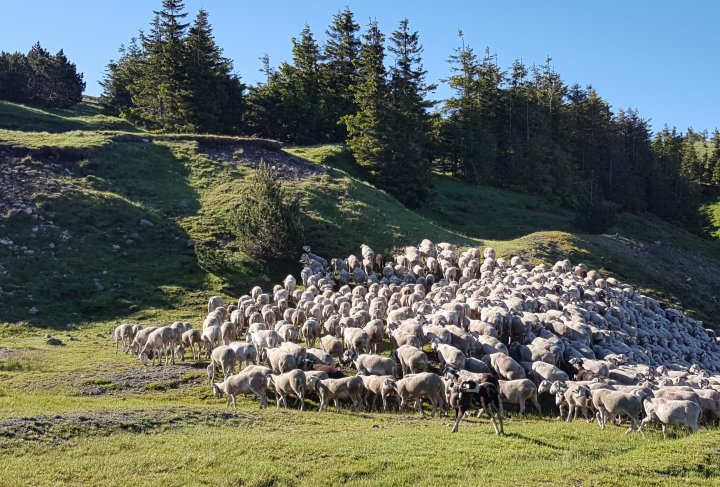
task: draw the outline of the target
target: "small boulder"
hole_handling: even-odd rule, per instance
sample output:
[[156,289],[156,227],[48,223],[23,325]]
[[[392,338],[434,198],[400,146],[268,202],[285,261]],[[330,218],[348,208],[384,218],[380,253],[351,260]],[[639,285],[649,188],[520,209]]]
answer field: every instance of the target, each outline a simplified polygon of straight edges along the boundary
[[146,219],[141,219],[139,223],[140,226],[146,228],[153,227],[154,225],[150,220]]
[[47,344],[53,346],[58,346],[63,344],[61,340],[57,338],[52,337],[47,340]]

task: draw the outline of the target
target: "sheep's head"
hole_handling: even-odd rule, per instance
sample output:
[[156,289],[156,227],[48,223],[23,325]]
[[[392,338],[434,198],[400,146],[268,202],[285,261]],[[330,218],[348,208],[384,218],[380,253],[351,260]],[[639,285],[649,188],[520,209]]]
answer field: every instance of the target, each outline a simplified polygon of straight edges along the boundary
[[275,390],[275,384],[273,374],[271,374],[267,376],[266,381],[266,387],[271,390]]
[[385,395],[391,393],[396,393],[397,391],[397,384],[395,380],[396,379],[388,378],[383,382],[382,387],[382,391],[383,395]]
[[212,383],[212,388],[214,396],[214,397],[218,398],[222,397],[223,393],[223,391],[220,386],[220,383]]
[[147,353],[144,351],[139,354],[139,356],[140,360],[144,366],[148,366],[150,364],[150,360]]

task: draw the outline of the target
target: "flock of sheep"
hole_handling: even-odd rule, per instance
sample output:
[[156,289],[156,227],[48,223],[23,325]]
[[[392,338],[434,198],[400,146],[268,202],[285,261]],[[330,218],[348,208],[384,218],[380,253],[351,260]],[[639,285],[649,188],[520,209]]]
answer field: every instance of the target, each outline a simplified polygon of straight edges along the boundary
[[[302,411],[309,396],[317,397],[320,411],[332,401],[337,409],[345,401],[355,410],[415,407],[424,416],[423,404],[429,404],[432,416],[455,410],[454,432],[469,410],[488,413],[497,434],[502,434],[505,405],[513,405],[521,416],[529,402],[542,418],[539,396],[550,394],[564,419],[571,421],[580,414],[604,428],[608,420],[629,423],[628,432],[659,421],[665,436],[666,425],[683,425],[691,431],[720,421],[720,346],[714,332],[695,320],[581,264],[574,267],[565,259],[552,267],[524,265],[520,258],[499,259],[492,248],[457,251],[452,244],[425,241],[388,260],[363,244],[360,257],[327,260],[304,249],[301,290],[292,275],[267,293],[258,287],[229,306],[221,296],[211,297],[201,330],[180,321],[164,327],[121,325],[115,330],[116,348],[138,355],[144,365],[183,359],[189,348],[195,361],[204,353],[209,360],[208,377],[216,398],[226,395],[236,408],[237,395],[254,395],[265,408],[271,391],[278,406],[288,407],[288,396],[295,397]],[[390,356],[379,355],[390,343]]]

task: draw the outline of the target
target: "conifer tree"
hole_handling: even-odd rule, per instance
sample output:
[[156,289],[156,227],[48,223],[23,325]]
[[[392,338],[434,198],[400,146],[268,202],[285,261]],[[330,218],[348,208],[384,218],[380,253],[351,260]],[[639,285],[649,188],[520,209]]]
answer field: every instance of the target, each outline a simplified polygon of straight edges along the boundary
[[380,30],[377,21],[372,20],[363,36],[363,41],[357,62],[358,72],[358,83],[353,87],[354,99],[358,112],[346,116],[342,119],[346,126],[348,135],[346,143],[356,159],[357,163],[382,180],[385,162],[391,158],[389,136],[388,109],[390,98],[384,62],[384,36]]
[[419,41],[419,32],[410,32],[408,18],[401,20],[398,29],[391,34],[389,51],[395,56],[395,61],[390,70],[390,120],[389,135],[391,158],[382,161],[384,175],[391,180],[403,180],[402,188],[393,184],[388,186],[400,200],[411,206],[416,206],[429,196],[430,177],[429,142],[430,121],[428,110],[433,104],[425,98],[436,86],[426,84],[426,72],[423,67],[421,56],[423,48]]
[[323,64],[323,76],[326,87],[327,102],[326,117],[335,126],[331,128],[329,136],[331,140],[341,141],[345,139],[346,133],[344,125],[336,122],[346,115],[352,114],[356,109],[353,93],[351,87],[357,82],[357,64],[361,43],[358,37],[359,25],[355,22],[353,13],[347,6],[344,10],[334,15],[332,23],[326,31],[327,40],[323,48],[322,58]]

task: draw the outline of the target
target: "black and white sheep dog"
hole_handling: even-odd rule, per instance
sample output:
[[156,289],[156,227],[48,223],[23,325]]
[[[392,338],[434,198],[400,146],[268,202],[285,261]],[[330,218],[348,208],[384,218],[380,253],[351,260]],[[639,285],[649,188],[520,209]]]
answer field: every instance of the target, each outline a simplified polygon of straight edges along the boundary
[[455,369],[449,368],[445,371],[455,382],[450,393],[449,404],[455,411],[455,422],[451,432],[458,432],[458,425],[467,412],[472,409],[476,409],[487,412],[495,431],[496,435],[504,434],[502,402],[500,398],[498,377],[494,373],[482,374],[474,374],[478,380],[464,380]]

